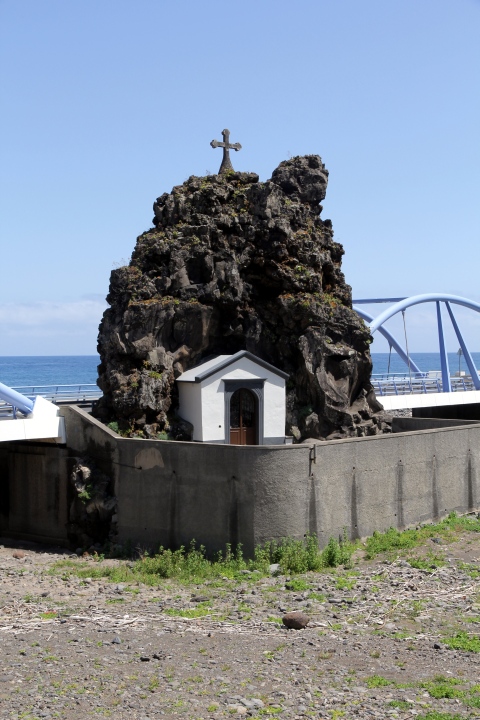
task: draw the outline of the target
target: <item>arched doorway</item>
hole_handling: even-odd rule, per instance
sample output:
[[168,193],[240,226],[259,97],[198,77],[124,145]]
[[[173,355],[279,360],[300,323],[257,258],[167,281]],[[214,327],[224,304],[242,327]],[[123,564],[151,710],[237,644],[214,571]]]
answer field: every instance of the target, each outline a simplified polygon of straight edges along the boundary
[[254,445],[258,444],[257,416],[257,405],[255,395],[249,390],[245,388],[240,388],[235,391],[231,397],[230,402],[230,444],[241,445]]

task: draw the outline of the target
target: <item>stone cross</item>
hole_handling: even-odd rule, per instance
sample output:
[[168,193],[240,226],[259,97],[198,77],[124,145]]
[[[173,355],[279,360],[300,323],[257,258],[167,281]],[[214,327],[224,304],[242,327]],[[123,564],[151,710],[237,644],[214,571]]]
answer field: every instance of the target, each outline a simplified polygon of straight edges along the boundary
[[219,170],[219,174],[221,174],[231,170],[233,172],[233,167],[230,159],[229,152],[230,149],[234,149],[236,151],[240,150],[242,147],[240,143],[229,144],[230,131],[227,129],[222,130],[223,142],[212,140],[210,144],[211,144],[212,148],[223,147],[223,159]]

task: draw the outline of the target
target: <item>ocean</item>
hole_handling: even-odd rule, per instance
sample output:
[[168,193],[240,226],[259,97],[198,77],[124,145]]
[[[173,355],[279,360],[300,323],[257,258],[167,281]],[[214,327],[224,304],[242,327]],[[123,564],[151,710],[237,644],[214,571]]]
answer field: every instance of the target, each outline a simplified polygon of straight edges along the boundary
[[[101,358],[95,356],[50,356],[0,357],[0,382],[12,387],[39,385],[49,385],[95,384],[97,377],[97,367]],[[441,370],[439,353],[412,353],[411,357],[422,371],[435,370]],[[373,373],[386,373],[388,369],[389,357],[388,353],[372,353]],[[408,368],[393,351],[390,363],[390,372],[408,373]],[[459,370],[459,356],[455,353],[449,353],[450,371],[452,375]],[[476,367],[480,368],[480,353],[472,353]],[[464,358],[460,356],[460,370],[468,371]]]
[[92,356],[38,356],[0,357],[0,382],[10,387],[14,387],[38,385],[46,386],[57,385],[88,384],[96,384],[97,374],[97,365],[101,362],[98,355]]

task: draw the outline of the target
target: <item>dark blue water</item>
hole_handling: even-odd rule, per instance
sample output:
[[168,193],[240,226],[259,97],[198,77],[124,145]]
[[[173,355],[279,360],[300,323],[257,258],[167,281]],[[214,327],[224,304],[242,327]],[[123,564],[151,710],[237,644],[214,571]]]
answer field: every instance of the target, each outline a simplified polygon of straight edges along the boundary
[[98,356],[42,356],[38,357],[0,357],[0,382],[12,387],[35,385],[59,385],[82,384],[95,384],[97,377],[97,366],[100,361]]
[[[0,357],[0,382],[12,387],[30,385],[42,385],[95,384],[97,377],[97,366],[100,361],[99,356],[56,356],[48,357]],[[441,370],[439,353],[412,353],[411,356],[422,371],[435,370]],[[389,353],[372,353],[373,373],[386,373],[388,368]],[[390,372],[408,373],[408,368],[393,351],[390,363]],[[459,359],[456,353],[449,353],[450,374],[457,372],[459,368]],[[480,369],[480,353],[472,353],[476,367]],[[460,357],[460,369],[468,372],[464,358]]]
[[[421,371],[437,370],[441,370],[440,357],[439,353],[411,353],[411,357]],[[386,373],[388,369],[389,357],[389,353],[372,353],[373,367],[373,373]],[[456,373],[459,369],[464,371],[469,374],[464,357],[460,356],[460,366],[459,363],[459,356],[455,353],[448,353],[450,374]],[[390,372],[408,373],[408,367],[399,357],[395,352],[391,353]],[[480,353],[472,353],[472,357],[477,369],[480,369]]]

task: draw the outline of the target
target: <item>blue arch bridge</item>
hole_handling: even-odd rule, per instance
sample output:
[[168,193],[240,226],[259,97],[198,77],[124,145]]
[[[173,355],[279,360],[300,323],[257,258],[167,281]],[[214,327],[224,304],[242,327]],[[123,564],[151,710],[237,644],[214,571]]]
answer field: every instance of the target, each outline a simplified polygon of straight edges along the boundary
[[[453,310],[453,306],[463,306],[475,312],[480,312],[480,304],[460,296],[437,293],[428,293],[405,298],[370,298],[353,300],[353,307],[369,326],[372,334],[378,332],[385,337],[389,344],[390,354],[394,349],[406,365],[405,373],[386,373],[372,376],[372,382],[377,396],[387,410],[399,410],[409,408],[438,408],[436,415],[441,416],[441,408],[447,406],[455,407],[480,403],[480,378],[471,353],[463,336]],[[422,371],[416,364],[409,353],[405,319],[405,312],[408,308],[425,303],[434,303],[436,307],[437,326],[441,371]],[[452,325],[459,344],[459,351],[464,357],[468,372],[451,375],[445,341],[443,318],[445,311]],[[405,333],[405,346],[384,326],[386,322],[397,314],[402,314]],[[364,310],[361,306],[378,303],[390,305],[375,318]]]

